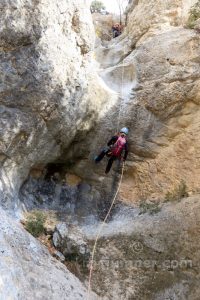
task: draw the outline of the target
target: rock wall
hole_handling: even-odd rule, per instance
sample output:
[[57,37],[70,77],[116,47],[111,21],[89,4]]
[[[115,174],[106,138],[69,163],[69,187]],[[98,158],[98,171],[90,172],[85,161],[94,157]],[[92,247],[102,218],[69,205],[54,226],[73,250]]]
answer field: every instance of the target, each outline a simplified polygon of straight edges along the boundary
[[[84,1],[48,0],[41,2],[32,0],[12,1],[2,1],[0,7],[2,14],[0,30],[0,58],[1,62],[0,75],[1,79],[0,92],[0,159],[1,163],[0,178],[1,204],[16,211],[18,204],[18,191],[32,169],[32,173],[39,172],[44,180],[43,168],[49,163],[64,163],[70,175],[79,175],[73,191],[79,186],[78,200],[87,209],[86,219],[96,205],[96,198],[102,200],[113,196],[118,182],[118,173],[115,168],[108,177],[104,176],[104,163],[98,166],[94,165],[93,158],[112,134],[122,126],[128,126],[130,130],[129,140],[130,150],[121,191],[121,199],[132,204],[142,200],[152,200],[163,201],[166,193],[178,185],[181,180],[185,181],[190,192],[197,192],[200,174],[199,151],[199,103],[200,69],[199,48],[200,40],[198,32],[185,28],[188,12],[194,1],[133,1],[129,8],[128,26],[124,34],[106,46],[97,49],[96,57],[100,64],[100,78],[95,72],[96,66],[92,59],[93,53],[93,27]],[[15,299],[31,299],[32,294],[36,293],[36,299],[65,299],[68,292],[72,299],[80,299],[85,297],[85,290],[79,281],[72,277],[65,268],[53,261],[43,248],[6,215],[0,212],[1,218],[3,253],[7,256],[0,259],[4,274],[1,294]],[[189,234],[189,242],[183,239],[184,243],[180,253],[186,259],[193,254],[190,239],[197,239],[198,204],[194,204],[195,218],[193,212],[187,215],[189,204],[185,202],[177,205],[176,211],[183,209],[178,217],[169,211],[164,211],[162,217],[140,220],[138,237],[143,234],[139,241],[144,247],[143,260],[148,259],[148,255],[162,262],[172,249],[175,259],[181,244],[181,239],[172,247],[183,226],[181,222],[188,215],[188,223],[185,232]],[[151,299],[148,292],[159,300],[178,293],[179,286],[182,292],[174,299],[186,299],[188,295],[197,299],[194,271],[174,274],[149,274],[142,268],[132,282],[129,277],[121,289],[119,285],[124,279],[124,273],[112,281],[113,287],[111,292],[103,281],[102,273],[97,276],[96,289],[99,294],[104,287],[109,299],[117,299],[116,295],[125,298],[135,297],[134,286],[139,287],[140,299]],[[111,241],[111,248],[107,240],[106,255],[114,259],[118,256],[127,258],[132,230],[119,241],[119,236]],[[68,191],[58,183],[52,193],[51,199],[55,206],[60,205],[61,191]],[[57,187],[60,189],[58,202],[54,203]],[[174,219],[177,229],[170,237],[166,232],[174,230]],[[31,193],[35,189],[36,179],[30,187]],[[8,275],[11,266],[14,270],[14,274]],[[142,286],[140,280],[144,274],[145,279]],[[25,284],[23,277],[30,274]],[[9,290],[5,287],[9,280]],[[24,190],[24,203],[27,194]],[[171,283],[166,286],[165,279]],[[110,278],[115,275],[111,270]],[[156,278],[153,286],[150,282]],[[69,282],[73,282],[71,290]],[[80,204],[79,210],[84,210]],[[101,252],[106,251],[102,246]],[[40,206],[46,208],[45,203]]]
[[[200,162],[198,157],[199,149],[199,103],[200,99],[199,90],[200,79],[199,56],[200,38],[199,33],[186,27],[189,9],[196,1],[132,1],[129,7],[128,24],[124,34],[107,45],[98,48],[96,56],[101,66],[100,75],[107,84],[120,95],[121,100],[116,107],[109,111],[90,138],[95,146],[91,146],[91,153],[95,153],[95,147],[100,149],[100,145],[105,143],[108,138],[121,126],[128,126],[130,130],[129,140],[130,150],[121,192],[121,197],[125,202],[134,203],[144,199],[163,201],[167,192],[172,190],[180,184],[181,180],[184,180],[190,193],[198,192]],[[94,174],[103,175],[103,167],[94,168],[91,164],[91,178],[95,178]],[[115,172],[104,181],[108,191]],[[84,162],[76,168],[76,172],[84,174]]]
[[[128,171],[132,178],[132,187],[130,187],[130,178],[126,178],[129,182],[124,190],[127,199],[152,198],[162,199],[168,190],[172,190],[180,183],[181,179],[185,181],[191,193],[198,190],[199,166],[198,154],[199,150],[199,124],[198,120],[199,108],[199,94],[198,89],[200,83],[199,62],[199,51],[200,41],[199,34],[195,31],[184,28],[187,22],[189,8],[193,5],[195,1],[149,2],[145,4],[140,0],[129,16],[129,24],[127,30],[132,43],[136,43],[136,48],[132,54],[136,67],[137,87],[134,99],[136,104],[133,108],[132,122],[137,122],[133,127],[133,132],[131,137],[133,153],[140,157],[145,157],[142,162],[133,162],[132,171]],[[142,15],[147,16],[142,22]],[[136,30],[140,31],[139,35]],[[146,31],[144,28],[146,23]]]
[[[119,127],[125,125],[130,128],[130,151],[121,195],[125,201],[132,202],[138,201],[142,198],[155,199],[162,199],[168,190],[172,190],[183,178],[192,193],[198,189],[199,169],[198,151],[199,147],[198,123],[199,105],[199,33],[184,27],[186,23],[188,12],[194,1],[152,2],[134,1],[129,5],[128,25],[124,34],[107,45],[98,49],[96,56],[102,67],[100,74],[104,82],[94,73],[94,64],[92,60],[93,40],[91,36],[93,26],[83,3],[54,2],[49,5],[48,0],[42,3],[34,2],[8,2],[2,3],[1,9],[4,13],[1,22],[1,73],[2,79],[1,94],[1,180],[2,202],[6,206],[16,205],[19,188],[31,169],[37,168],[42,169],[46,164],[58,160],[73,163],[71,170],[86,181],[97,186],[105,184],[105,192],[109,191],[109,186],[112,182],[112,175],[106,179],[102,176],[103,167],[96,168],[92,161],[94,156],[106,141]],[[124,99],[117,102],[118,95]]]
[[[0,132],[1,174],[0,178],[1,202],[8,207],[17,203],[17,193],[22,183],[28,175],[30,168],[40,167],[62,155],[74,139],[78,132],[86,133],[104,110],[99,109],[107,99],[108,95],[101,82],[95,74],[92,59],[93,54],[94,32],[89,10],[84,1],[27,1],[22,1],[1,1],[0,8],[2,13],[0,35],[1,86],[0,97]],[[94,93],[98,93],[99,88],[101,96],[95,103],[93,100]],[[96,86],[95,92],[91,91],[94,85]]]
[[188,16],[188,12],[192,5],[198,1],[194,0],[176,0],[174,1],[170,0],[163,2],[159,0],[146,2],[142,0],[136,1],[133,0],[129,7],[129,14],[127,30],[129,37],[133,43],[138,43],[139,39],[143,41],[152,36],[162,31],[166,31],[170,30],[174,27],[184,26],[186,24]]
[[[86,299],[87,293],[86,289],[78,279],[68,271],[66,267],[51,256],[46,248],[38,241],[29,234],[18,224],[12,219],[8,217],[2,209],[0,209],[1,222],[0,225],[1,233],[0,231],[1,255],[0,259],[1,273],[1,279],[0,292],[2,300],[12,299],[15,300],[29,300],[33,299],[42,300],[57,300],[61,299],[66,300],[81,300]],[[92,292],[91,296],[91,300],[99,299]]]
[[[194,197],[188,198],[178,203],[169,204],[165,205],[160,213],[152,216],[148,214],[139,215],[130,211],[120,211],[110,223],[102,230],[96,253],[92,281],[92,287],[98,294],[110,300],[114,299],[119,300],[124,299],[143,300],[165,300],[169,299],[178,300],[186,299],[195,300],[199,298],[199,245],[199,216],[200,212],[199,199],[199,194]],[[87,233],[89,239],[94,238],[93,232]]]
[[[94,36],[93,27],[89,11],[85,1],[47,0],[42,1],[32,0],[2,0],[0,4],[1,17],[0,24],[0,162],[0,206],[9,209],[16,216],[19,205],[18,192],[23,182],[27,177],[31,169],[42,171],[45,165],[63,155],[78,133],[84,135],[101,115],[99,107],[105,103],[110,92],[104,88],[103,84],[94,71],[92,59]],[[86,299],[86,290],[82,283],[68,271],[66,267],[52,258],[46,249],[0,208],[1,246],[1,255],[0,259],[1,271],[0,294],[2,300],[13,299],[18,300],[27,299],[46,299],[50,300],[63,299]],[[93,97],[99,91],[101,95],[100,99],[94,103]],[[91,89],[95,84],[96,90]],[[93,294],[92,299],[97,298]]]

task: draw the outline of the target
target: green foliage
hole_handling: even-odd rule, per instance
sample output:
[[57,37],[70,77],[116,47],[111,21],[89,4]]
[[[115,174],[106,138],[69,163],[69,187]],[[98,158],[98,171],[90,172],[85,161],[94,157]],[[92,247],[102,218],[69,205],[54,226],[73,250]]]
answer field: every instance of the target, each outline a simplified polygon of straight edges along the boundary
[[143,200],[140,204],[140,211],[141,209],[140,214],[148,213],[147,212],[152,215],[157,213],[161,211],[161,209],[159,205],[159,203],[148,203],[144,201]]
[[38,237],[44,233],[44,224],[46,220],[46,216],[40,211],[34,211],[28,215],[27,220],[25,226],[26,230],[30,233],[35,237]]
[[181,201],[179,200],[183,199],[181,198],[188,197],[187,187],[185,182],[182,180],[178,186],[171,192],[168,191],[165,197],[165,202]]
[[100,1],[95,0],[97,1],[92,1],[91,6],[90,5],[91,12],[99,12],[100,14],[101,10],[105,10],[105,5]]
[[194,29],[196,22],[200,17],[200,0],[198,0],[198,2],[190,9],[190,13],[189,18],[187,23],[187,27],[191,29]]

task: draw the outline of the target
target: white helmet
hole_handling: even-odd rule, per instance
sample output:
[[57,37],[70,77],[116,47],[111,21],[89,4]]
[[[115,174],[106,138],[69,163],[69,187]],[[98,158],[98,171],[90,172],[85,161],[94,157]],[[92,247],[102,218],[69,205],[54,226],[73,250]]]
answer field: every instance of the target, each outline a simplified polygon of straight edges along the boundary
[[121,129],[120,132],[120,133],[124,133],[124,134],[128,135],[129,131],[128,128],[125,127]]

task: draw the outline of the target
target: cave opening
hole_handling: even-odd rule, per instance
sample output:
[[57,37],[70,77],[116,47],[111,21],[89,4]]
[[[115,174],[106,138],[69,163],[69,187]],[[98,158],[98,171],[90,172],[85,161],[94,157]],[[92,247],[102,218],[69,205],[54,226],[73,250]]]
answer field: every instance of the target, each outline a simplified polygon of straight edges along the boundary
[[64,180],[67,173],[70,170],[74,163],[71,161],[67,161],[69,162],[52,162],[46,165],[45,177],[44,178],[45,180],[49,180],[52,179],[58,181]]

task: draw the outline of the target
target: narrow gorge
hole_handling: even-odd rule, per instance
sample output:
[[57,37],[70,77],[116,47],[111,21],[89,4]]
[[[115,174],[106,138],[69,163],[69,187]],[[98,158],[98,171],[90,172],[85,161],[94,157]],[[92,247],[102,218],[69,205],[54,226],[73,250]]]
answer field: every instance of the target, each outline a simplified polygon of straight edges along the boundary
[[[200,260],[199,240],[200,224],[200,2],[196,0],[131,0],[126,9],[127,23],[120,37],[103,40],[97,36],[97,27],[105,23],[93,23],[89,2],[84,0],[0,0],[1,17],[0,36],[0,165],[0,264],[1,268],[0,283],[0,300],[96,300],[199,300]],[[106,159],[97,165],[93,160],[112,136],[125,125],[129,130],[128,138],[129,150],[121,185],[120,180],[123,165],[116,162],[109,174],[105,174]],[[120,184],[120,190],[112,211],[100,234],[95,255],[91,284],[92,290],[88,296],[89,265],[95,238]],[[44,230],[41,235],[32,232],[40,227]],[[32,228],[36,219],[38,228]]]

